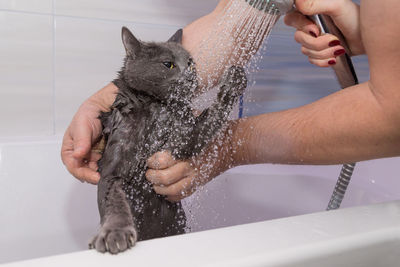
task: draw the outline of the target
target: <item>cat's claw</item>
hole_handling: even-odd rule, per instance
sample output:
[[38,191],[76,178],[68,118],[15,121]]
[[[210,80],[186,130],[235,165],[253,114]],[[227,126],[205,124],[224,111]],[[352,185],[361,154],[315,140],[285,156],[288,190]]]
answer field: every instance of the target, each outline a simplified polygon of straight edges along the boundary
[[99,232],[92,241],[89,245],[89,249],[95,249],[98,251],[103,253],[108,252],[112,254],[117,254],[126,250],[134,246],[137,240],[137,234],[135,228],[132,226],[128,226],[123,228],[117,229],[107,229],[107,227],[102,227]]
[[136,241],[136,236],[132,235],[130,235],[128,240],[129,242],[130,247],[133,247],[135,245]]

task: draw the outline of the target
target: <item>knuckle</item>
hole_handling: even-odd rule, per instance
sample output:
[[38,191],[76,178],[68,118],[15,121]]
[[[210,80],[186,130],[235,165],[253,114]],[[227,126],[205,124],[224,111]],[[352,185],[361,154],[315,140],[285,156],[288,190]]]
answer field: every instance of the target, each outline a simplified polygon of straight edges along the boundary
[[145,174],[145,176],[148,181],[153,182],[154,172],[153,170],[147,170]]
[[180,188],[176,187],[172,187],[174,188],[171,188],[171,195],[178,197],[178,196],[182,196],[182,192],[183,192]]
[[168,166],[168,159],[166,155],[160,155],[157,161],[157,166],[158,164],[159,168],[164,168]]
[[167,182],[169,177],[167,172],[165,171],[157,171],[156,174],[156,176],[159,180],[161,184],[167,185]]
[[170,172],[168,171],[156,171],[154,174],[155,180],[160,184],[164,186],[170,186],[168,185],[172,184],[172,177]]
[[161,188],[157,186],[153,186],[153,189],[157,194],[162,195],[162,193],[160,189],[161,189]]
[[294,38],[296,42],[302,44],[303,42],[302,32],[300,31],[296,31],[294,35]]
[[180,187],[177,185],[170,185],[172,186],[168,186],[168,188],[166,190],[166,195],[173,197],[176,197],[181,195],[181,191],[182,191]]
[[324,40],[320,38],[316,38],[314,42],[309,44],[311,45],[309,46],[311,46],[317,51],[321,51],[327,48],[328,47]]
[[303,46],[301,47],[301,51],[304,55],[309,56],[310,55],[309,50],[310,49],[308,49]]

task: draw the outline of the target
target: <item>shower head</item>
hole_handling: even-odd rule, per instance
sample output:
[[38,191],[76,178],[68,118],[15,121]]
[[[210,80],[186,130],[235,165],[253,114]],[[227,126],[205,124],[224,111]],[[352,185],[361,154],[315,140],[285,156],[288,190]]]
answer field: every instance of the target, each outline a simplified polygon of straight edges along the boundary
[[294,9],[294,0],[244,0],[247,2],[252,6],[255,8],[259,9],[260,11],[264,11],[268,13],[275,14],[283,15]]

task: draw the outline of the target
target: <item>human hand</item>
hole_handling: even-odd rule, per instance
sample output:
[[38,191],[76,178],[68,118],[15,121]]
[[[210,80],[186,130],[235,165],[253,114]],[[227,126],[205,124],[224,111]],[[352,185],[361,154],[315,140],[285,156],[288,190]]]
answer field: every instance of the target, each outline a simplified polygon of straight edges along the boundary
[[147,163],[148,169],[146,173],[146,179],[154,185],[153,188],[157,194],[164,195],[170,202],[176,202],[192,194],[201,183],[196,183],[196,181],[200,181],[202,179],[195,179],[200,177],[199,169],[195,165],[194,161],[178,161],[173,158],[170,152],[163,151],[154,154],[153,156],[148,159]]
[[301,51],[308,57],[311,63],[321,67],[328,67],[336,64],[336,57],[345,53],[344,47],[340,43],[339,39],[335,36],[330,34],[320,36],[320,29],[309,19],[305,15],[325,14],[330,16],[333,20],[335,24],[343,34],[349,47],[351,56],[366,53],[362,41],[359,20],[360,13],[359,6],[350,0],[296,0],[296,6],[297,10],[286,15],[285,19],[285,23],[296,28],[295,40],[302,45]]
[[[194,193],[197,189],[228,169],[232,168],[242,163],[244,164],[249,163],[243,157],[242,147],[243,143],[242,139],[235,139],[236,127],[240,121],[230,121],[227,128],[220,132],[212,142],[202,150],[200,154],[184,161],[175,160],[169,151],[158,152],[151,156],[147,161],[147,165],[148,169],[146,173],[146,179],[153,184],[155,192],[166,197],[168,201],[176,202]],[[236,160],[236,153],[239,158]],[[241,133],[243,130],[237,130]]]
[[98,117],[101,111],[108,111],[115,98],[115,92],[117,91],[117,87],[113,84],[109,84],[87,100],[82,104],[72,120],[64,135],[61,151],[61,157],[64,164],[70,173],[82,182],[88,182],[92,184],[97,184],[100,178],[100,176],[96,169],[98,169],[97,162],[101,157],[99,151],[92,150],[92,146],[98,142],[102,133],[102,128],[101,123]]

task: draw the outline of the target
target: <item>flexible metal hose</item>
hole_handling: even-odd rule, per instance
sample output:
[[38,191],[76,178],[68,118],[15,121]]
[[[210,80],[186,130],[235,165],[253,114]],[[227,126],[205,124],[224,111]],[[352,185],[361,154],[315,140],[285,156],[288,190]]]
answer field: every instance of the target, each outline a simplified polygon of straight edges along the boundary
[[330,210],[337,209],[341,206],[342,201],[345,195],[346,191],[351,179],[355,166],[354,162],[353,164],[347,164],[343,165],[341,172],[338,179],[327,208],[326,210]]

